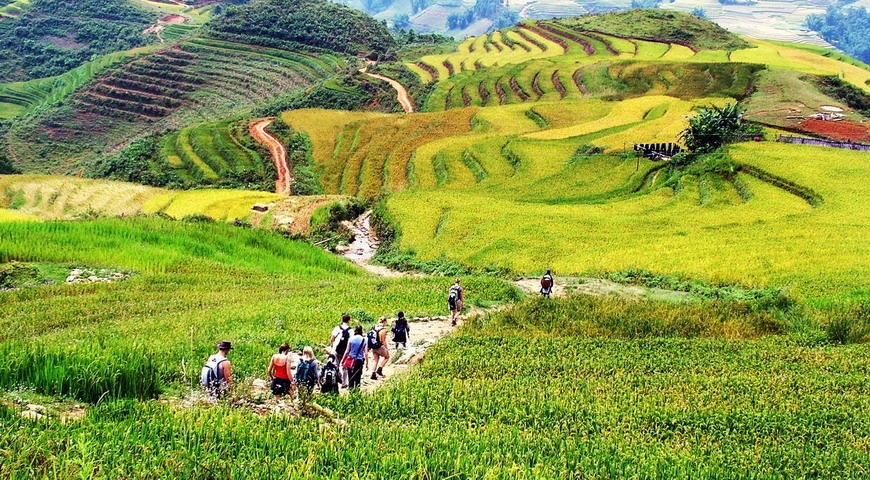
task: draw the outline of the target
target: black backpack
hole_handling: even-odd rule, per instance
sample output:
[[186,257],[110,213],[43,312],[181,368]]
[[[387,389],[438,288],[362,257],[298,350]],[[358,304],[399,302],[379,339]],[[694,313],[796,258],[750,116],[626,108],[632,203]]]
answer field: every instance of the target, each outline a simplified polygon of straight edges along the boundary
[[368,339],[368,348],[373,350],[380,349],[382,345],[379,334],[381,330],[374,327],[368,333],[367,337]]
[[343,325],[339,325],[341,332],[341,336],[338,344],[335,351],[342,352],[347,350],[348,343],[350,338],[351,327],[343,328]]
[[321,378],[321,391],[333,391],[338,384],[338,370],[337,366],[333,363],[328,363],[324,366]]

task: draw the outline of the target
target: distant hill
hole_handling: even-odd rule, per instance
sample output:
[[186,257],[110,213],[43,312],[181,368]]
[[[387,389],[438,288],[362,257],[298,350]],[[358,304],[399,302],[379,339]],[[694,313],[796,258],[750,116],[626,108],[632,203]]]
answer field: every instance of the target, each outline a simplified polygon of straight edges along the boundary
[[297,48],[301,46],[315,47],[353,55],[376,55],[385,53],[395,47],[395,42],[385,26],[366,15],[348,7],[319,0],[255,0],[245,5],[229,8],[211,23],[209,33],[216,38],[278,48]]

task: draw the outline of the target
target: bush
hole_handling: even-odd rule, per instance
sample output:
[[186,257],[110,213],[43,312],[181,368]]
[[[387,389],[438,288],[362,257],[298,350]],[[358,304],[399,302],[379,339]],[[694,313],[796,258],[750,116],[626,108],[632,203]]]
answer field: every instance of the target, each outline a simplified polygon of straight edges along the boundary
[[829,313],[823,321],[823,328],[828,341],[835,344],[841,344],[858,343],[867,341],[870,334],[870,310],[867,303],[863,302],[855,305],[840,306],[833,311]]
[[680,134],[680,138],[684,141],[688,149],[696,153],[711,153],[723,145],[741,140],[747,137],[762,134],[761,128],[755,125],[745,123],[743,119],[745,109],[734,102],[723,107],[713,105],[704,109],[689,120],[689,126]]

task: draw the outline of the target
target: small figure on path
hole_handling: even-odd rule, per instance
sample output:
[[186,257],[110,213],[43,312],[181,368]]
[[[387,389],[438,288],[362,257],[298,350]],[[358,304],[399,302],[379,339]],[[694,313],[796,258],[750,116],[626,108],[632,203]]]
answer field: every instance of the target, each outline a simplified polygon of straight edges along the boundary
[[547,271],[541,279],[541,288],[540,292],[544,297],[549,298],[553,291],[554,281],[551,270],[547,270]]
[[290,348],[288,344],[284,343],[278,349],[278,353],[272,355],[268,369],[268,374],[272,381],[271,386],[272,393],[277,397],[288,395],[291,391],[293,383],[291,369],[290,369],[292,361],[289,354]]
[[321,393],[339,394],[339,368],[335,362],[335,356],[329,353],[326,363],[321,370],[320,381],[320,389]]
[[[348,347],[348,343],[352,333],[352,328],[350,325],[351,317],[347,314],[343,314],[341,323],[332,330],[329,343],[332,347],[336,358],[341,362]],[[348,383],[348,370],[340,368],[339,373],[339,380],[342,386],[346,388]]]
[[371,380],[377,380],[379,374],[381,377],[385,376],[383,372],[383,368],[388,362],[390,358],[390,353],[386,343],[387,325],[387,321],[386,317],[381,317],[368,334],[368,343],[367,347],[372,353],[372,358],[373,362]]
[[462,288],[460,279],[456,279],[454,284],[450,287],[448,295],[448,304],[451,315],[451,325],[456,326],[458,317],[462,312],[464,304],[464,289]]
[[316,358],[311,346],[305,346],[303,350],[302,358],[301,362],[297,365],[296,374],[296,382],[301,393],[310,394],[318,384],[320,376],[319,371],[319,363]]
[[407,348],[408,335],[410,331],[408,322],[403,312],[399,312],[397,318],[396,322],[392,328],[393,336],[393,340],[397,351],[400,347]]
[[217,344],[218,351],[209,357],[201,372],[201,384],[209,394],[216,398],[220,398],[226,394],[232,382],[231,369],[231,363],[227,357],[229,353],[233,348],[230,341],[223,341]]
[[341,362],[348,370],[349,377],[348,384],[348,389],[356,389],[360,387],[361,383],[363,370],[367,360],[367,352],[366,348],[367,342],[366,337],[363,336],[363,326],[356,326],[354,330],[354,334],[350,339],[348,343],[348,348]]

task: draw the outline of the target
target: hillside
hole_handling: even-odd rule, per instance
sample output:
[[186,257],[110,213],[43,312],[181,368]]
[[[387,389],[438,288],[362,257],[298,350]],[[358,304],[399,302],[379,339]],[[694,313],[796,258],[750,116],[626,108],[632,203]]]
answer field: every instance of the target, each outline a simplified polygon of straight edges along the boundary
[[153,16],[125,0],[78,0],[74,2],[63,0],[34,0],[21,9],[21,14],[0,23],[0,83],[25,80],[59,75],[88,61],[95,55],[100,55],[144,45],[155,38],[142,33],[144,29],[155,20]]
[[[353,61],[348,57],[357,53],[376,54],[389,50],[394,42],[382,25],[350,9],[320,1],[296,2],[289,8],[280,2],[259,1],[227,11],[210,24],[209,30],[193,35],[182,35],[170,44],[139,51],[119,53],[107,60],[87,65],[85,70],[41,83],[11,84],[0,88],[0,100],[6,100],[10,116],[38,110],[39,114],[21,116],[9,127],[5,142],[9,158],[22,172],[71,173],[89,168],[105,152],[116,152],[138,138],[168,130],[176,130],[197,122],[221,120],[233,114],[242,115],[275,99],[325,82]],[[263,167],[271,162],[255,158],[250,168],[234,169],[222,176],[237,179],[233,185],[245,188],[259,188],[271,172]],[[197,184],[215,178],[213,172],[206,171],[194,179],[180,177],[173,185]],[[295,24],[312,24],[310,20],[322,16],[331,20],[317,23],[321,28],[300,33]],[[331,31],[340,28],[349,33],[338,40]],[[196,163],[189,148],[189,155],[177,157]],[[65,83],[60,94],[55,89],[61,80]],[[53,86],[47,92],[43,83]],[[52,108],[38,108],[53,103]]]
[[228,9],[210,24],[209,33],[216,38],[272,47],[294,49],[301,45],[354,55],[364,55],[374,58],[395,48],[395,42],[384,26],[365,15],[347,7],[320,0],[254,0],[246,5]]
[[[864,479],[868,470],[870,348],[869,152],[786,142],[783,134],[826,145],[829,139],[870,142],[870,67],[826,48],[736,36],[701,18],[652,9],[562,19],[564,12],[604,6],[560,1],[500,2],[348,2],[387,15],[432,16],[476,35],[459,42],[394,30],[357,11],[323,0],[175,1],[130,0],[149,15],[155,43],[99,55],[54,76],[0,85],[0,322],[0,478],[549,480],[662,479]],[[332,330],[345,313],[363,333],[385,321],[384,346],[390,363],[354,360],[350,379],[363,387],[307,388],[295,355],[308,349],[325,363]],[[220,342],[232,342],[227,393],[204,390],[201,368]],[[275,388],[284,342],[290,347],[287,377],[300,377],[287,396]],[[449,312],[448,290],[459,280],[464,304]],[[553,292],[541,290],[543,272],[553,273]],[[515,10],[549,18],[512,21]],[[394,325],[407,315],[406,343]]]

